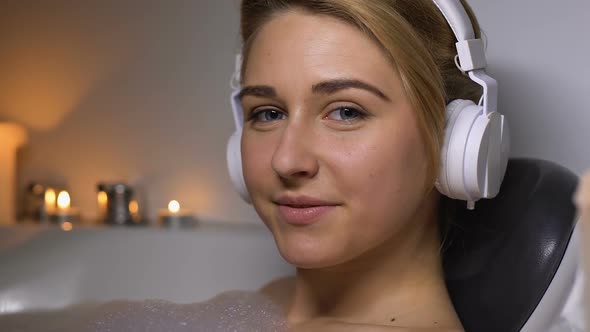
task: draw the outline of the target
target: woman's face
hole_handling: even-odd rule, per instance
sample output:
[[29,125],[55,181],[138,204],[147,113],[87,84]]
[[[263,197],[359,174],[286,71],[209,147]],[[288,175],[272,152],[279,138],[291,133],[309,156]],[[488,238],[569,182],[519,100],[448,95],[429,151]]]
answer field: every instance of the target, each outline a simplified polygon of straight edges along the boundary
[[[292,264],[304,268],[328,267],[350,260],[398,236],[414,224],[412,220],[423,204],[427,161],[415,114],[403,90],[399,75],[376,42],[355,28],[336,19],[293,10],[277,16],[263,26],[253,42],[244,72],[242,97],[245,119],[241,146],[245,181],[256,211],[273,234],[281,255]],[[300,197],[310,197],[323,202],[304,201]],[[323,206],[301,209],[302,204]]]

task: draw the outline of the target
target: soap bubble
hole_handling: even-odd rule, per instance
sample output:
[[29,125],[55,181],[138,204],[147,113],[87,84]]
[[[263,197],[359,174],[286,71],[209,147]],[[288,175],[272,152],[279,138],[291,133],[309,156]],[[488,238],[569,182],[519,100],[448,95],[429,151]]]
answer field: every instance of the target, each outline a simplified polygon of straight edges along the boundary
[[208,301],[188,304],[179,304],[163,300],[150,300],[138,301],[118,300],[92,306],[88,305],[68,308],[53,314],[47,313],[27,313],[15,316],[11,319],[3,319],[0,315],[0,330],[5,331],[23,331],[111,332],[128,331],[156,332],[167,331],[173,332],[198,331],[250,332],[263,331],[274,331],[281,332],[287,330],[287,323],[282,310],[269,299],[258,293],[245,291],[230,291],[218,295]]

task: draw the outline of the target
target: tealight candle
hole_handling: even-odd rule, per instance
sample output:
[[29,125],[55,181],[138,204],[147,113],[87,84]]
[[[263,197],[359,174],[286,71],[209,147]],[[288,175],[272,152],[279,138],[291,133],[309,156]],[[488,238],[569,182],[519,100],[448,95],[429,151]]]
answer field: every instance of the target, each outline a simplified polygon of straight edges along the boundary
[[55,190],[52,188],[48,188],[45,190],[44,197],[44,204],[45,210],[47,214],[54,212],[56,206],[57,196]]
[[164,226],[175,228],[182,227],[191,227],[196,224],[196,220],[190,211],[186,210],[181,210],[179,201],[173,200],[168,203],[168,208],[160,210],[159,216],[160,224]]
[[137,200],[131,200],[129,203],[128,207],[132,222],[135,224],[141,224],[142,222],[142,217],[140,213],[140,211],[139,204]]
[[79,217],[79,211],[77,208],[71,207],[71,199],[69,193],[63,189],[57,196],[57,209],[49,213],[50,219],[52,221],[61,224],[67,222],[77,221]]
[[40,214],[40,220],[45,223],[51,216],[55,211],[56,208],[57,196],[55,189],[49,187],[45,189],[43,196],[44,197],[42,210]]
[[99,220],[104,221],[106,217],[107,213],[108,201],[108,197],[106,192],[102,190],[100,190],[97,195],[97,202],[98,206]]

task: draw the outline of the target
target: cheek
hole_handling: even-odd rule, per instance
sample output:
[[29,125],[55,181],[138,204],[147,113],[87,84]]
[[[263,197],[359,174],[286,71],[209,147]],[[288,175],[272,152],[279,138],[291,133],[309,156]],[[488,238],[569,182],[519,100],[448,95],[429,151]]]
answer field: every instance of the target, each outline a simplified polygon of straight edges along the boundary
[[[409,220],[422,199],[422,190],[426,174],[426,162],[423,143],[415,128],[411,125],[402,126],[398,125],[378,131],[368,139],[351,146],[346,153],[341,153],[342,160],[336,165],[340,165],[337,172],[343,181],[335,181],[342,185],[338,192],[345,193],[354,217],[350,221],[361,220],[363,228],[367,223],[373,224],[375,232],[383,231],[385,227],[397,227],[405,220]],[[400,221],[392,224],[392,220]]]
[[[242,166],[244,179],[249,192],[253,199],[261,192],[265,186],[266,188],[265,181],[271,178],[272,171],[271,166],[272,154],[273,148],[268,145],[269,141],[263,142],[259,142],[254,135],[244,132],[241,143]],[[262,146],[261,143],[267,143]]]

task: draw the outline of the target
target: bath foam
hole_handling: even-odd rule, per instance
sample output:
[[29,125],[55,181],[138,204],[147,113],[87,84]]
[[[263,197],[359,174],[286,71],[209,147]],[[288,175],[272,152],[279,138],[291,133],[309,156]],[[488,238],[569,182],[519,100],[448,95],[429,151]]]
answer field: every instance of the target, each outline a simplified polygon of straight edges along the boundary
[[220,294],[206,302],[187,304],[178,304],[161,300],[148,300],[139,302],[117,301],[107,303],[98,308],[95,317],[91,317],[89,321],[80,326],[83,330],[100,332],[115,331],[231,331],[286,331],[286,323],[280,309],[269,300],[261,295],[253,292],[239,291],[231,291]]
[[[113,332],[126,331],[159,332],[163,331],[178,332],[193,331],[246,332],[287,331],[287,323],[282,310],[267,298],[255,292],[243,291],[229,291],[220,294],[207,301],[188,304],[179,304],[162,300],[153,300],[135,301],[119,300],[108,302],[91,307],[87,306],[82,310],[74,307],[60,311],[57,315],[49,316],[37,316],[33,313],[23,314],[21,318],[14,317],[11,321],[3,321],[0,317],[0,331],[16,331],[18,330],[9,328],[19,326],[19,331],[41,331],[33,328],[23,330],[22,320],[36,320],[36,327],[45,326],[44,331],[48,331],[49,325],[44,325],[43,320],[53,323],[49,331],[86,332]],[[61,320],[61,324],[55,323]]]

